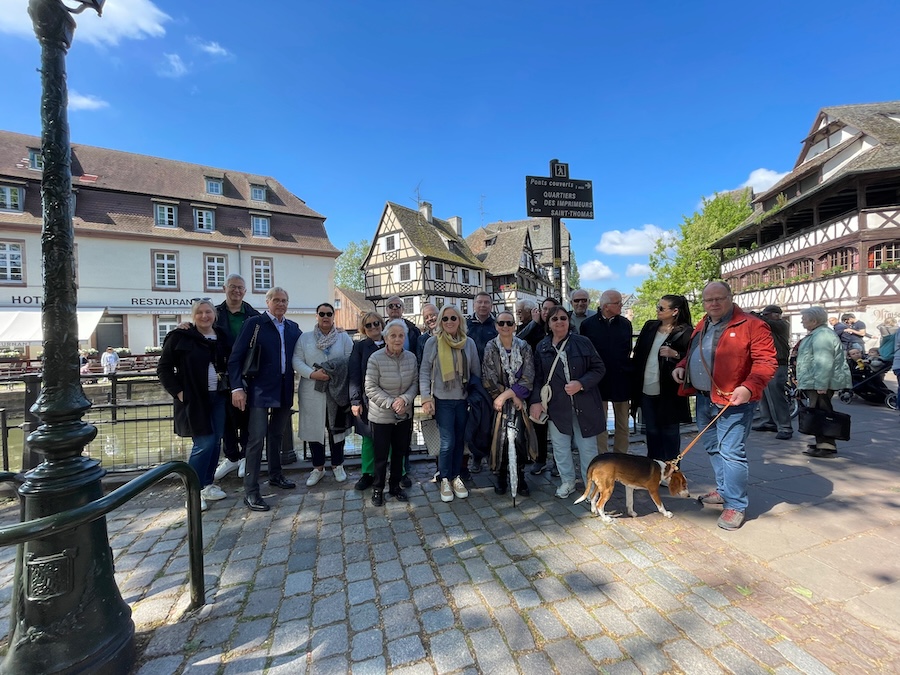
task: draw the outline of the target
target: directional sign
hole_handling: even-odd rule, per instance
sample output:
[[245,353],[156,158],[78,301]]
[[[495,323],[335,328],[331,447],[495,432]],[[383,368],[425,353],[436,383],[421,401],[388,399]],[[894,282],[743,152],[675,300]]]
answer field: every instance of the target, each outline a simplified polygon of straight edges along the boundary
[[594,212],[592,190],[592,182],[587,180],[567,179],[560,179],[552,177],[542,177],[526,176],[526,186],[527,216],[532,217],[547,217],[577,219],[594,219]]

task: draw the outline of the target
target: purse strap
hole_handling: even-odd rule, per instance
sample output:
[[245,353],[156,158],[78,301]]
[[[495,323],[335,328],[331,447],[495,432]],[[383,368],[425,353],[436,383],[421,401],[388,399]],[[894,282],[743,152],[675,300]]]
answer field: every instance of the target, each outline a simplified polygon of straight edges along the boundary
[[257,341],[258,334],[260,329],[260,323],[257,323],[254,329],[254,333],[253,334],[249,346],[249,350],[253,350],[256,345]]
[[556,356],[552,364],[546,381],[546,385],[549,385],[557,364],[564,349],[567,343],[568,339],[567,337],[560,345],[560,347],[556,349]]

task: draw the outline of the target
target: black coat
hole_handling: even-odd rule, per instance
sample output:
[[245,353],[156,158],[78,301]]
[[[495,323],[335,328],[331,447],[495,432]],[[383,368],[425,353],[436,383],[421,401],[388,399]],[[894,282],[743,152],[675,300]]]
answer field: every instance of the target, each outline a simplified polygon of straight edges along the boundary
[[[666,338],[662,345],[670,347],[679,353],[679,358],[666,358],[655,355],[659,362],[660,380],[660,394],[663,405],[657,408],[660,424],[687,423],[692,422],[688,398],[679,395],[679,386],[671,376],[676,365],[687,352],[693,328],[689,325],[682,325],[675,328]],[[636,409],[640,404],[643,386],[644,372],[656,334],[661,324],[660,320],[650,320],[645,323],[636,342],[632,361],[631,394],[632,408]]]
[[[211,426],[211,412],[209,404],[208,371],[211,361],[219,374],[225,372],[230,349],[226,335],[214,325],[217,337],[215,341],[208,340],[194,327],[187,329],[175,329],[166,336],[157,368],[157,373],[162,385],[174,400],[174,432],[183,437],[204,436],[213,433]],[[179,401],[176,396],[182,392],[183,401]]]
[[607,321],[599,312],[581,322],[580,334],[590,340],[606,367],[606,374],[600,385],[600,392],[604,400],[615,402],[629,401],[631,397],[631,387],[630,383],[631,369],[630,355],[632,350],[633,328],[631,322],[620,314]]
[[[569,436],[573,435],[573,403],[582,436],[586,438],[598,435],[606,429],[606,415],[600,413],[602,402],[599,385],[606,371],[603,362],[588,339],[576,334],[569,334],[565,352],[568,359],[570,380],[578,380],[585,388],[571,398],[563,391],[566,384],[565,371],[561,358],[553,370],[550,382],[553,393],[549,405],[548,415],[560,432]],[[535,353],[535,379],[534,388],[529,399],[530,404],[541,403],[540,390],[547,382],[557,352],[552,343],[552,336],[548,336],[538,344]]]
[[368,431],[368,412],[369,402],[364,389],[367,364],[371,355],[384,347],[377,345],[370,337],[354,343],[348,363],[348,381],[350,405],[363,405],[363,411],[359,418],[361,425],[357,426],[357,431]]
[[494,316],[490,315],[485,322],[481,322],[473,315],[467,319],[467,326],[466,328],[467,336],[471,338],[475,344],[479,356],[479,360],[483,363],[485,347],[489,341],[498,335]]
[[408,329],[408,333],[407,335],[409,347],[409,351],[415,354],[417,352],[419,340],[421,333],[420,329],[413,323],[406,319],[402,319],[405,323]]
[[[216,313],[215,327],[221,329],[227,337],[229,346],[233,346],[238,336],[232,334],[229,319],[229,312],[227,308],[227,304],[224,302],[215,307]],[[242,308],[244,311],[245,321],[260,314],[259,312],[246,302],[242,302]]]
[[533,351],[537,346],[546,336],[546,324],[532,320],[532,321],[518,331],[516,336],[526,341],[531,347]]

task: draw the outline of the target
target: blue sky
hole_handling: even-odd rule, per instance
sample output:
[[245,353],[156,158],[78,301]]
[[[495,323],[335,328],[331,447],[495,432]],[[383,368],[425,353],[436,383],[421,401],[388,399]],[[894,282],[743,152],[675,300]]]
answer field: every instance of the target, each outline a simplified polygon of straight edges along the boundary
[[[794,164],[802,141],[820,107],[897,99],[897,49],[894,32],[900,18],[896,3],[818,1],[734,3],[483,1],[237,2],[233,0],[108,0],[102,19],[82,13],[68,60],[72,141],[273,176],[327,218],[326,227],[335,246],[372,236],[386,200],[414,207],[417,196],[432,203],[436,217],[462,216],[465,235],[483,223],[525,218],[525,175],[547,175],[549,159],[569,162],[572,177],[594,181],[595,220],[567,220],[584,286],[631,291],[641,280],[653,242],[697,208],[702,196],[750,184],[764,188]],[[4,95],[0,100],[0,128],[39,135],[39,50],[23,0],[1,0],[0,60],[4,65]]]

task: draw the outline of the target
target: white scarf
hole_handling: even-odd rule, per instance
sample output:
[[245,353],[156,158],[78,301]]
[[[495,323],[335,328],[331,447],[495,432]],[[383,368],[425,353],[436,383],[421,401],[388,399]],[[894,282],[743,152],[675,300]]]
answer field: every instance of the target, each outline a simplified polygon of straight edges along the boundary
[[514,337],[511,350],[508,352],[501,342],[499,336],[492,339],[497,348],[500,355],[501,366],[507,376],[508,386],[511,386],[518,381],[516,375],[519,371],[523,362],[521,352],[517,347],[515,338]]

